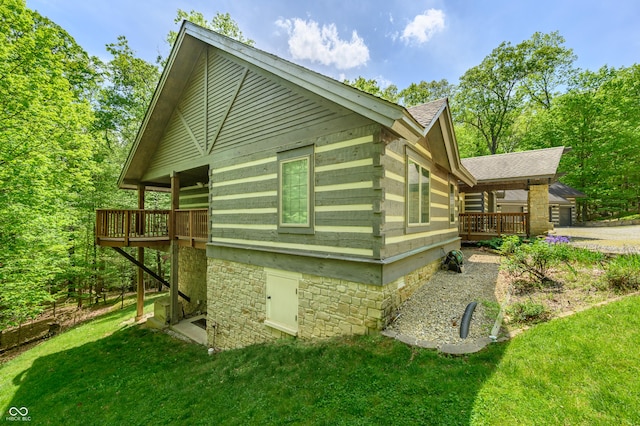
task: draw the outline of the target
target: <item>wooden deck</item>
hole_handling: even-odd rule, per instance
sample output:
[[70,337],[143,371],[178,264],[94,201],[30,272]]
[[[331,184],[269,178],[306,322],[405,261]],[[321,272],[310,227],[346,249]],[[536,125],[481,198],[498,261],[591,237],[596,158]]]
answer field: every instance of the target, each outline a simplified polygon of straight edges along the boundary
[[[131,209],[129,210],[96,210],[96,244],[101,246],[114,247],[148,247],[157,248],[169,246],[171,240],[171,231],[170,226],[171,210],[149,210]],[[192,210],[175,210],[176,229],[174,237],[180,245],[204,249],[208,240],[208,209],[196,209]]]
[[529,236],[529,218],[528,213],[461,213],[459,216],[459,235],[463,240],[474,241],[489,239],[506,235],[510,235]]

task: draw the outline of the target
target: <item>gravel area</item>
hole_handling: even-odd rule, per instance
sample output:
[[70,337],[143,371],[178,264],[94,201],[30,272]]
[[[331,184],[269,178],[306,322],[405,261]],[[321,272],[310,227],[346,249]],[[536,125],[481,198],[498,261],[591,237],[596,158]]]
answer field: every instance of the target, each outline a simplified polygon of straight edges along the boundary
[[576,246],[608,253],[640,253],[640,225],[629,225],[625,226],[597,227],[556,227],[554,233],[559,236],[567,236],[571,238],[571,244]]
[[[504,275],[499,272],[500,256],[480,249],[463,249],[464,259],[464,269],[462,273],[440,270],[413,294],[399,309],[399,316],[385,329],[388,334],[407,337],[431,344],[425,346],[438,347],[448,344],[464,344],[474,340],[488,338],[495,321],[499,305],[505,298],[507,287],[507,282]],[[460,322],[467,305],[474,301],[478,302],[470,324],[468,338],[460,339]],[[489,309],[487,305],[492,305]]]

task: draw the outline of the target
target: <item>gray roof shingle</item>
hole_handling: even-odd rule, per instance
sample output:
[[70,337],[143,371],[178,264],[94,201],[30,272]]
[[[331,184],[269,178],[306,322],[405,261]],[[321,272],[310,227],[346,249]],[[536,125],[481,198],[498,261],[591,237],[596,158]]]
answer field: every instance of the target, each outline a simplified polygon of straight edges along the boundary
[[437,100],[426,103],[412,107],[406,109],[414,118],[421,125],[426,128],[430,127],[431,123],[441,110],[446,106],[447,100],[446,98],[442,98]]
[[550,178],[556,175],[560,159],[565,149],[564,147],[555,147],[543,149],[512,153],[492,155],[462,159],[461,162],[479,182],[487,182],[497,180],[509,181],[509,179]]

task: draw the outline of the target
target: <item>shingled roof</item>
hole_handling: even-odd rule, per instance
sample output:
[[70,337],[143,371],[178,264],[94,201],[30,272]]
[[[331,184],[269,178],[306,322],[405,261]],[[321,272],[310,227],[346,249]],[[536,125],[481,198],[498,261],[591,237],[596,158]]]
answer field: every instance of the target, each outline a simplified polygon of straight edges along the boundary
[[558,197],[565,198],[581,198],[586,197],[586,194],[560,182],[557,182],[549,187],[549,192],[554,195]]
[[479,182],[507,181],[511,179],[539,179],[554,178],[556,175],[561,156],[566,148],[563,147],[550,148],[520,152],[485,156],[461,159],[462,163]]
[[416,121],[426,128],[430,127],[435,117],[436,117],[443,111],[447,104],[447,98],[443,98],[438,100],[411,107],[407,109],[409,113],[413,116]]
[[[549,204],[556,204],[569,205],[572,203],[566,198],[573,198],[584,197],[585,194],[559,182],[556,182],[549,186]],[[500,199],[499,203],[504,204],[523,204],[527,202],[528,198],[528,193],[524,190],[506,190],[503,197]]]

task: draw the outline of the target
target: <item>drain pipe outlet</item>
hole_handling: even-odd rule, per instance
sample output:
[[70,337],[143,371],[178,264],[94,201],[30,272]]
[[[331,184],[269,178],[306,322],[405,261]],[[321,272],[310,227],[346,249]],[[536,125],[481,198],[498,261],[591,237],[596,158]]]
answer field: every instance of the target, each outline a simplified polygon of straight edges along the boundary
[[477,305],[477,302],[470,302],[467,306],[461,320],[460,329],[460,338],[465,339],[468,335],[470,322],[472,318],[472,315]]

